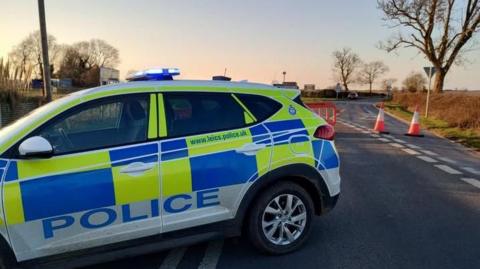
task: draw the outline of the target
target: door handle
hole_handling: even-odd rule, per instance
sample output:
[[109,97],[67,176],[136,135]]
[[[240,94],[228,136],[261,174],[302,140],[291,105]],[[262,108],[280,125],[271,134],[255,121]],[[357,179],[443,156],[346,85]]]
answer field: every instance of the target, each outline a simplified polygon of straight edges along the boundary
[[244,145],[240,148],[236,149],[236,152],[244,154],[248,156],[252,156],[256,154],[259,150],[263,149],[267,146],[264,144],[260,144],[250,143]]
[[134,176],[138,176],[149,170],[150,170],[157,164],[155,163],[150,163],[134,162],[120,169],[120,173],[130,174],[130,175]]

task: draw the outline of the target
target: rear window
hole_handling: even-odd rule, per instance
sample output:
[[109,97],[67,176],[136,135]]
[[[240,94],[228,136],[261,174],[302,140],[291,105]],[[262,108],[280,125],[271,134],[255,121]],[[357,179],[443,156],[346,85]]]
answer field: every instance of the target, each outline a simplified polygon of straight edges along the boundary
[[260,122],[268,118],[274,114],[281,109],[282,105],[276,101],[266,97],[257,95],[241,94],[235,94],[255,117]]
[[188,92],[180,93],[164,93],[166,119],[167,117],[167,132],[169,137],[176,137],[183,136],[206,133],[217,131],[234,129],[246,126],[243,109],[233,98],[230,93],[210,93]]

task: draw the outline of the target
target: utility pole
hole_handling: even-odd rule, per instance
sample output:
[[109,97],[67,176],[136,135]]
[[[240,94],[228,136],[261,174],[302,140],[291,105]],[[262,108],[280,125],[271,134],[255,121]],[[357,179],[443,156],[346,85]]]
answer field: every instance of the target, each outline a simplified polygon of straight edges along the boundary
[[47,31],[46,26],[45,13],[44,0],[38,0],[39,18],[40,25],[41,45],[42,49],[43,67],[43,72],[44,94],[45,92],[47,102],[50,102],[52,100],[51,85],[51,79],[49,59],[48,52],[48,48]]

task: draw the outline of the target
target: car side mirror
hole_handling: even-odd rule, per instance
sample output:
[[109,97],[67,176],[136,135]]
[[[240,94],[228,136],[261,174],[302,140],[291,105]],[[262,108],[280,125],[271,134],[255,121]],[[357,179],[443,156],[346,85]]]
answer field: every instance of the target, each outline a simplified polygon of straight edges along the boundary
[[44,138],[40,136],[34,136],[27,139],[21,143],[18,149],[20,156],[27,157],[47,158],[51,156],[53,153],[53,148],[49,141]]

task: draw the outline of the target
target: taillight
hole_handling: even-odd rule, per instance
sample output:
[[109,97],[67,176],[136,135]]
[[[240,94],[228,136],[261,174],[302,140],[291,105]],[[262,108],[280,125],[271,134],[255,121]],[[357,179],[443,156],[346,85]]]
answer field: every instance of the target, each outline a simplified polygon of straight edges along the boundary
[[326,124],[327,125],[323,125],[317,128],[314,134],[314,137],[321,139],[328,140],[334,140],[335,136],[335,131],[333,127],[333,126]]

